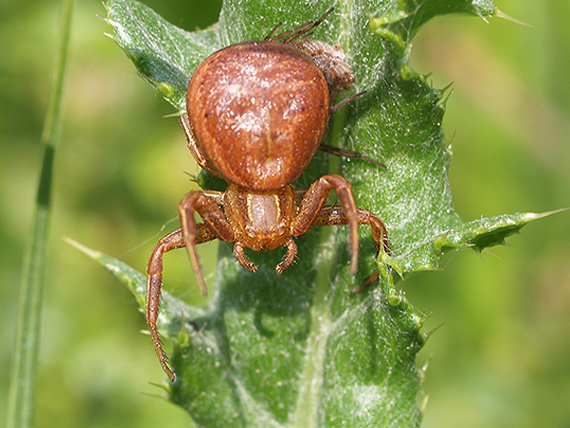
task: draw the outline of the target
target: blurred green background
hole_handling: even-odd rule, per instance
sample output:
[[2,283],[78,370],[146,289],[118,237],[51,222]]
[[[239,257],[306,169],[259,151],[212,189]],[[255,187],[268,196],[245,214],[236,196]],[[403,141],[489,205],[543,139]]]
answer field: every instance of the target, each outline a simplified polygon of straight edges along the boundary
[[[119,258],[142,271],[157,237],[176,228],[177,203],[193,185],[188,174],[197,172],[176,119],[167,116],[175,111],[137,76],[133,66],[111,39],[102,34],[111,30],[99,16],[106,15],[100,0],[84,0],[76,3],[66,90],[62,139],[56,156],[54,204],[37,385],[36,427],[189,427],[189,419],[183,411],[156,396],[162,391],[151,384],[165,380],[148,337],[139,333],[146,325],[129,291],[98,266],[60,239],[63,235]],[[420,355],[419,365],[429,363],[423,391],[429,398],[423,427],[570,427],[570,213],[564,212],[526,226],[521,234],[509,239],[510,246],[482,253],[482,258],[465,249],[444,259],[445,271],[416,274],[400,284],[414,306],[429,315],[425,329],[435,330]],[[489,25],[476,18],[453,16],[433,20],[416,36],[411,53],[413,69],[430,76],[437,88],[454,82],[443,126],[454,153],[450,175],[455,207],[464,221],[518,211],[542,212],[570,206],[570,31],[570,2],[558,0],[497,0],[500,10],[534,26],[530,28],[493,17]],[[0,341],[0,419],[4,419],[23,253],[29,239],[31,217],[42,152],[40,138],[54,58],[60,3],[53,0],[1,0],[0,5],[0,265]],[[185,29],[204,28],[216,21],[221,1],[144,1],[160,14]],[[166,281],[169,290],[193,300],[200,296],[184,252],[168,255]],[[216,244],[208,244],[200,250],[207,271],[213,276]]]

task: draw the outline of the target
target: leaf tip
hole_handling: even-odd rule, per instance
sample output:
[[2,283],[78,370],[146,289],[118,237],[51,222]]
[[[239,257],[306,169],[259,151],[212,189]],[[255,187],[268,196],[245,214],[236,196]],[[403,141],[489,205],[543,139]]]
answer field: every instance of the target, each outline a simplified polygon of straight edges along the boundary
[[441,89],[437,90],[440,99],[438,103],[440,105],[444,107],[445,107],[453,92],[453,86],[454,82],[450,82],[448,85]]
[[[149,382],[149,384],[162,390],[169,394],[171,393],[171,390],[170,383],[163,383]],[[152,394],[148,394],[151,396],[162,398],[164,398],[163,396]]]
[[90,249],[76,241],[68,237],[64,236],[62,236],[62,240],[79,250],[90,257],[91,258],[96,260],[100,258],[101,257],[101,253],[97,251]]
[[103,33],[104,35],[105,36],[118,43],[118,41],[116,37],[113,34],[109,33]]
[[442,323],[440,324],[431,330],[426,333],[426,339],[428,339],[445,324]]
[[426,395],[423,400],[421,405],[419,406],[419,410],[422,416],[425,415],[425,414],[427,407],[429,396],[430,395]]
[[499,18],[505,19],[512,22],[528,27],[532,28],[532,25],[519,20],[504,13],[500,10],[496,9],[493,15]]
[[568,211],[570,208],[566,207],[568,208],[562,208],[555,210],[545,212],[541,213],[525,213],[524,215],[524,219],[526,223],[527,223],[534,220],[544,218],[561,212]]

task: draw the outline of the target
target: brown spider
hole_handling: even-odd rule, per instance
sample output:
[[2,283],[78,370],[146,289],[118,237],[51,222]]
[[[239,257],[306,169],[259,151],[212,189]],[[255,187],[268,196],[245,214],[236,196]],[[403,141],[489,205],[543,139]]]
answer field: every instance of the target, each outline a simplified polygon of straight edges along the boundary
[[[321,144],[327,133],[329,117],[341,104],[333,106],[334,96],[354,83],[354,76],[340,47],[307,39],[307,34],[323,21],[332,9],[318,20],[273,37],[278,27],[263,41],[245,42],[230,46],[211,55],[197,68],[189,84],[187,95],[187,113],[180,118],[191,152],[201,167],[229,182],[226,192],[204,191],[191,191],[179,205],[181,228],[160,239],[153,250],[148,263],[147,323],[162,367],[173,382],[176,377],[168,366],[156,325],[162,284],[163,254],[177,248],[186,247],[200,288],[205,295],[206,289],[196,248],[197,244],[215,239],[234,243],[234,255],[243,267],[254,272],[258,269],[247,257],[244,251],[246,247],[255,251],[271,250],[283,245],[288,250],[276,269],[280,274],[293,263],[297,248],[293,238],[307,232],[312,226],[335,225],[350,225],[351,274],[356,273],[359,247],[358,224],[370,224],[377,251],[390,251],[385,227],[381,220],[370,211],[357,207],[348,180],[336,174],[322,176],[306,190],[292,189],[291,184],[297,180],[319,148],[338,155],[366,158],[357,153]],[[341,205],[323,206],[332,189],[337,193]],[[203,223],[195,223],[194,212],[201,216]],[[365,284],[373,283],[378,277],[376,273]]]

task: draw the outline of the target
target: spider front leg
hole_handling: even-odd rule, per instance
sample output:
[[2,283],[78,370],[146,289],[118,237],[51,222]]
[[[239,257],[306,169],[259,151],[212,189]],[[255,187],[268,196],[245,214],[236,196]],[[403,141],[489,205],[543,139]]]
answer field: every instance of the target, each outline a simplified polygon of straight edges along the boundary
[[[184,247],[185,245],[182,229],[178,229],[160,239],[152,251],[147,267],[147,287],[146,310],[146,321],[161,365],[171,381],[175,381],[175,376],[168,366],[167,358],[162,346],[157,326],[158,317],[162,284],[163,258],[164,254],[175,249]],[[196,243],[206,242],[216,238],[216,236],[210,228],[205,224],[198,224]]]
[[181,202],[179,206],[179,213],[183,237],[196,278],[203,294],[206,295],[207,291],[203,277],[196,246],[199,238],[193,213],[197,212],[202,218],[204,222],[216,237],[224,241],[228,241],[232,242],[236,240],[235,234],[223,211],[218,204],[221,199],[221,193],[217,192],[190,192]]
[[357,268],[359,245],[357,207],[355,202],[350,183],[344,178],[335,174],[322,176],[308,188],[301,202],[301,205],[292,225],[292,236],[298,236],[307,232],[313,226],[323,207],[330,192],[334,189],[338,196],[342,206],[346,220],[344,224],[348,224],[350,229],[350,245],[352,252],[352,256],[350,268],[351,273],[355,275]]
[[[392,254],[389,243],[387,232],[385,226],[381,220],[369,210],[358,208],[357,210],[358,224],[363,224],[370,225],[372,230],[372,235],[378,254],[382,251],[388,254]],[[336,205],[334,206],[326,206],[322,208],[314,222],[313,225],[317,226],[332,225],[347,225],[348,219],[342,207]],[[379,279],[379,271],[377,271],[372,275],[362,284],[349,290],[349,294],[355,294],[361,291],[371,285]]]
[[[356,212],[358,224],[370,225],[372,230],[372,235],[378,254],[381,250],[388,254],[391,254],[391,249],[389,244],[387,232],[384,224],[380,219],[380,218],[370,211],[362,208],[357,208],[357,212]],[[338,205],[332,205],[328,206],[324,206],[318,214],[313,223],[314,226],[339,225],[344,225],[348,224],[348,218],[344,210],[344,208]]]

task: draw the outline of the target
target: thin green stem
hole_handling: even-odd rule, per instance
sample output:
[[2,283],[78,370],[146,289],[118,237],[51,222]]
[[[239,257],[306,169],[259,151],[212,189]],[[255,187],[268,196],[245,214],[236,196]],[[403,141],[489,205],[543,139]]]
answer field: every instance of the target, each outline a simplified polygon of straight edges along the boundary
[[53,165],[55,150],[59,136],[64,77],[70,36],[74,0],[64,0],[62,10],[62,23],[54,73],[54,81],[50,96],[42,139],[45,150],[38,188],[31,243],[25,258],[16,335],[15,349],[11,374],[7,416],[7,428],[27,428],[32,426],[34,401],[34,384],[38,350],[43,282],[48,239]]

